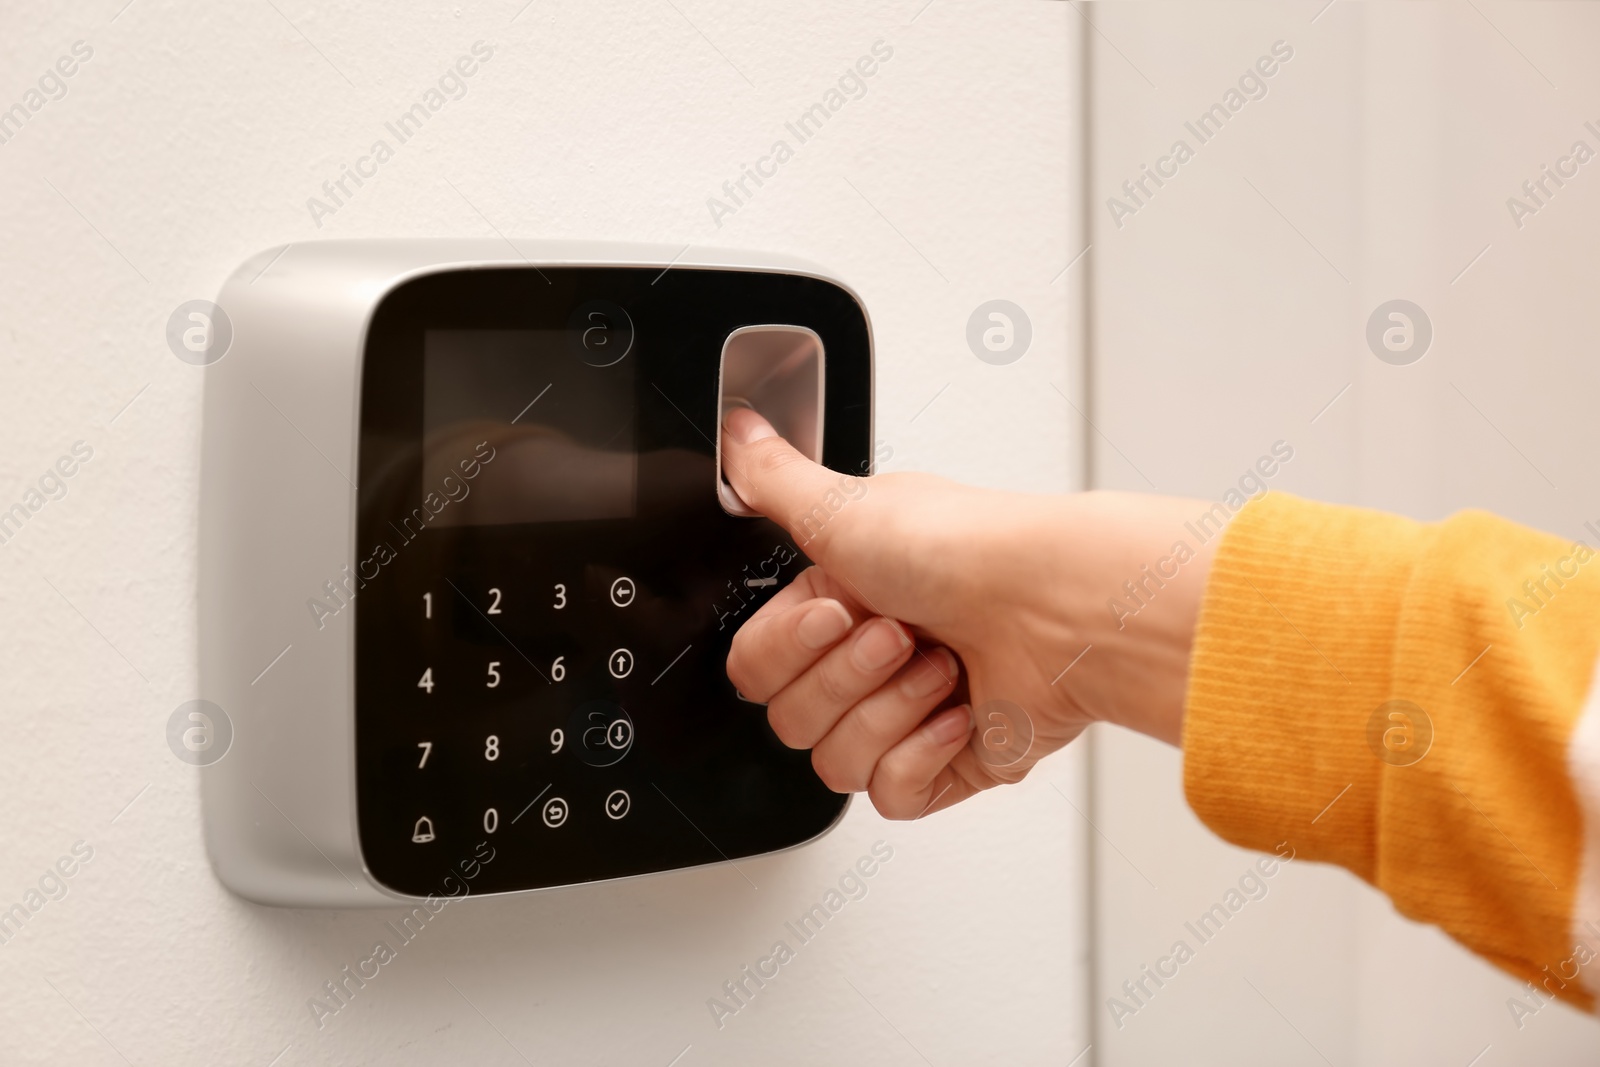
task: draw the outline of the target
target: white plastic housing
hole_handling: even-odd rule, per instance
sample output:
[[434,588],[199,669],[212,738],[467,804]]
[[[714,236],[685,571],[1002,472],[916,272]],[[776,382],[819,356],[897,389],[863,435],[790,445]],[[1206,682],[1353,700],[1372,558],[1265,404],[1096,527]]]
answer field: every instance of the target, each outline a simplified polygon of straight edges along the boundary
[[245,261],[225,283],[216,301],[232,322],[233,341],[225,356],[205,369],[201,507],[199,638],[201,696],[223,708],[233,727],[232,746],[221,760],[201,769],[205,839],[213,868],[229,889],[256,902],[296,906],[369,906],[410,899],[381,887],[367,874],[357,834],[354,735],[354,612],[347,607],[319,620],[307,606],[312,597],[331,603],[356,555],[358,407],[363,354],[372,313],[389,290],[419,275],[464,268],[583,265],[642,266],[679,270],[707,267],[801,274],[843,284],[809,264],[779,256],[634,245],[527,243],[515,249],[502,241],[364,240],[296,244],[265,250]]

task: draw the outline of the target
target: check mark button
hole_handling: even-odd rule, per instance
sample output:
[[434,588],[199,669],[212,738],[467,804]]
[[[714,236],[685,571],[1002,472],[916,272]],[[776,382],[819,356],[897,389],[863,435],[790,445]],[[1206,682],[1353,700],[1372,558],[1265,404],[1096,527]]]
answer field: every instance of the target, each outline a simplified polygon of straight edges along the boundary
[[622,789],[618,789],[611,792],[606,799],[604,807],[607,816],[613,820],[620,820],[628,814],[631,808],[631,798],[627,791]]

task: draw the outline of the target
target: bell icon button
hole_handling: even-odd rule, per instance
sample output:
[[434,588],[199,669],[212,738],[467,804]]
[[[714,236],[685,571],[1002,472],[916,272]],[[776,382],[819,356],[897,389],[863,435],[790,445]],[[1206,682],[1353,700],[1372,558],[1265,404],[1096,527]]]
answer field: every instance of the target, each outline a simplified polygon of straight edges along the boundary
[[417,819],[411,841],[419,844],[431,842],[436,838],[430,817],[424,816]]

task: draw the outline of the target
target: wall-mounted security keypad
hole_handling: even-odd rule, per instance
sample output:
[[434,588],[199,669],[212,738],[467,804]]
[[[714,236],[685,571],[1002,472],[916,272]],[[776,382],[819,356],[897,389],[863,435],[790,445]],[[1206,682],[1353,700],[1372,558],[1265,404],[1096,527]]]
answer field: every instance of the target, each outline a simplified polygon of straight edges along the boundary
[[528,889],[664,870],[773,851],[815,837],[835,821],[846,802],[814,777],[807,753],[787,750],[723,674],[732,632],[807,563],[776,524],[727,514],[716,493],[719,363],[726,338],[739,329],[768,324],[799,326],[815,336],[827,365],[822,461],[858,473],[870,456],[871,347],[863,311],[846,290],[814,277],[751,270],[533,267],[443,271],[400,284],[377,307],[368,336],[361,383],[356,619],[356,796],[361,853],[372,878],[394,892],[428,894],[457,857],[487,838],[497,851],[479,880],[479,892]]

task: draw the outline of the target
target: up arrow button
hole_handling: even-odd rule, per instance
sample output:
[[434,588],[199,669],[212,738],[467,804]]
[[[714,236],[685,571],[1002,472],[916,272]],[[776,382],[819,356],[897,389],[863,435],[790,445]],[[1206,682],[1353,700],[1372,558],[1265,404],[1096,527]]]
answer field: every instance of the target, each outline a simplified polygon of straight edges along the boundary
[[627,648],[620,648],[613,651],[608,658],[608,668],[611,675],[615,678],[619,679],[627,677],[632,671],[634,664],[633,654]]

